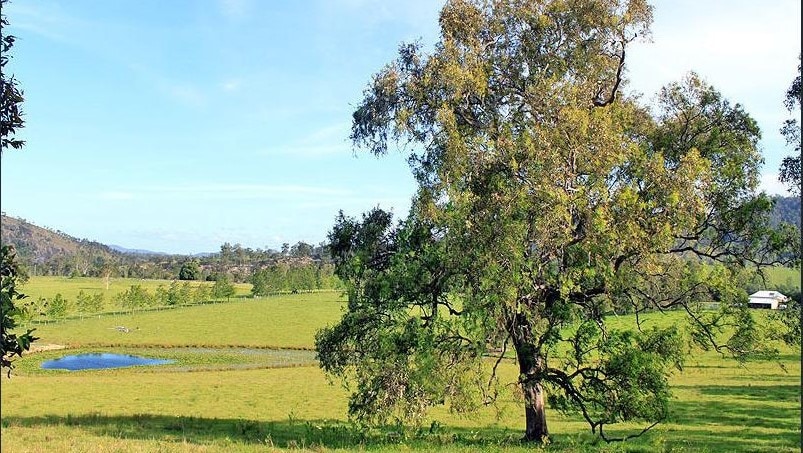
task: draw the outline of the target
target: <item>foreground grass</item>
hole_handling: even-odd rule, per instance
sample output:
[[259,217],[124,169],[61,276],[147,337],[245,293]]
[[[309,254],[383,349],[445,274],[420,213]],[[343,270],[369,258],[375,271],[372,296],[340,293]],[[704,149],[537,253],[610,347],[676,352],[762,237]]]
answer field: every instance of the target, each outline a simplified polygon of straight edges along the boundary
[[[503,403],[501,417],[488,408],[472,418],[461,418],[436,410],[420,432],[393,427],[362,432],[346,423],[346,393],[341,387],[330,385],[317,367],[303,367],[238,371],[148,372],[132,369],[22,376],[3,382],[2,451],[213,451],[217,450],[260,451],[268,447],[391,451],[443,449],[447,451],[525,451],[531,447],[518,445],[522,420],[518,406],[510,395]],[[713,374],[708,367],[690,367],[676,381],[676,395],[669,420],[641,438],[621,444],[608,445],[595,442],[582,422],[550,412],[550,428],[554,435],[547,451],[797,451],[800,439],[799,367],[788,375],[779,375],[775,363],[756,363],[746,369],[722,364]],[[509,365],[504,373],[509,378],[516,371]]]
[[[271,351],[263,348],[312,348],[316,329],[339,319],[343,301],[334,293],[270,297],[264,299],[63,322],[39,326],[40,341],[70,345],[74,350],[33,353],[18,361],[18,375],[2,381],[1,451],[265,451],[279,450],[346,451],[533,451],[534,446],[519,444],[524,417],[514,387],[500,397],[499,411],[489,407],[466,419],[437,407],[419,430],[394,426],[365,431],[347,423],[347,391],[337,384],[331,385],[312,359],[311,350]],[[710,352],[694,354],[672,379],[675,391],[669,419],[640,438],[617,444],[605,444],[592,437],[582,419],[548,411],[551,443],[542,450],[560,452],[588,451],[781,452],[800,450],[800,352],[784,348],[780,364],[773,361],[754,361],[741,366]],[[73,372],[38,369],[42,361],[69,353],[98,351],[130,353],[176,359],[177,363],[163,366]],[[512,361],[504,362],[500,373],[506,381],[515,381],[517,370]],[[639,425],[628,425],[610,431],[611,436],[638,431]],[[677,314],[645,321],[665,325]],[[131,327],[128,333],[115,330],[115,324]],[[627,323],[628,317],[620,316],[614,323]]]

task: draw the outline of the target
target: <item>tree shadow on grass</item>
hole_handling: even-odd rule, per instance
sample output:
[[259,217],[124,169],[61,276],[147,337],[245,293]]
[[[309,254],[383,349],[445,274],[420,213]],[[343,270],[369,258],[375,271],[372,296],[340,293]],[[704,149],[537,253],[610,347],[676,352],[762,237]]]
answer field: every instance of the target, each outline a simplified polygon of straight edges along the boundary
[[[451,449],[485,451],[518,449],[521,431],[496,427],[488,427],[477,429],[442,427],[437,424],[418,430],[389,427],[367,430],[361,430],[346,422],[334,420],[308,420],[264,421],[142,414],[117,416],[96,414],[26,417],[4,416],[1,423],[4,428],[22,427],[45,428],[66,426],[91,436],[139,440],[159,439],[166,442],[187,443],[199,445],[218,445],[230,442],[279,448],[317,448],[356,450],[372,450],[395,449],[394,445],[404,444],[405,448],[428,451],[444,447]],[[611,451],[695,451],[728,452],[794,451],[800,446],[800,387],[793,385],[779,386],[690,386],[701,398],[672,401],[670,417],[662,429],[616,447],[612,446]],[[560,433],[554,436],[547,450],[552,452],[595,451],[604,444],[589,434],[585,433]],[[611,426],[607,433],[614,437],[627,433]]]
[[523,431],[499,427],[469,428],[447,427],[436,424],[418,429],[409,427],[387,426],[363,431],[350,423],[334,420],[309,420],[263,421],[141,414],[118,416],[88,414],[75,416],[4,417],[1,422],[4,429],[19,427],[46,429],[50,427],[68,427],[90,437],[135,440],[153,440],[218,448],[223,444],[242,444],[292,450],[301,449],[317,451],[325,449],[353,451],[436,451],[443,448],[449,451],[505,452],[524,451],[546,451],[557,453],[598,452],[601,446],[605,451],[637,453],[650,453],[656,450],[651,444],[629,442],[606,449],[604,441],[589,432],[551,434],[548,446],[542,446],[521,440]]
[[698,387],[702,395],[713,395],[719,397],[726,396],[759,401],[764,402],[784,402],[795,403],[800,401],[801,393],[801,388],[796,385],[775,385],[769,386],[760,385],[734,386],[706,386]]
[[364,449],[379,448],[401,444],[413,445],[417,444],[426,449],[443,445],[455,445],[483,450],[487,447],[507,447],[519,445],[520,433],[498,428],[470,429],[433,427],[415,430],[408,428],[402,432],[397,428],[387,427],[365,431],[343,421],[317,420],[260,421],[241,419],[226,419],[146,414],[111,416],[95,414],[73,416],[3,417],[2,424],[3,428],[24,427],[42,428],[64,426],[80,430],[92,436],[142,440],[157,439],[169,442],[199,444],[213,444],[221,441],[263,445],[279,448],[306,448],[323,447],[331,449]]
[[800,387],[795,385],[766,386],[756,385],[745,386],[684,386],[698,392],[701,397],[695,400],[672,401],[668,422],[686,427],[680,441],[670,441],[671,446],[693,445],[695,449],[703,449],[711,451],[742,451],[746,452],[767,451],[794,451],[799,448],[801,439],[800,408]]
[[715,429],[685,429],[679,433],[673,434],[669,431],[666,441],[663,445],[663,451],[749,453],[774,452],[791,452],[800,451],[800,435],[786,432],[782,433],[760,433],[748,428],[736,432],[725,432]]

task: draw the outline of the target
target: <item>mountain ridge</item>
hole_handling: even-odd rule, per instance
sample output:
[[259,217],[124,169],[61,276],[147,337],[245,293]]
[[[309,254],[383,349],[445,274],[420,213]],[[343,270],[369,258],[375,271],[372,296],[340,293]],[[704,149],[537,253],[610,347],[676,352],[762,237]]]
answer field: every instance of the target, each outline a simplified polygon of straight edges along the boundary
[[69,255],[78,254],[82,250],[90,250],[96,254],[112,256],[116,253],[112,248],[100,242],[77,238],[59,230],[38,226],[24,219],[11,216],[4,214],[0,218],[0,242],[5,245],[13,245],[17,251],[17,255],[21,258],[30,260],[36,264],[41,264],[59,255]]
[[113,250],[124,254],[141,255],[170,255],[164,252],[159,252],[143,249],[133,249],[114,244],[107,245]]

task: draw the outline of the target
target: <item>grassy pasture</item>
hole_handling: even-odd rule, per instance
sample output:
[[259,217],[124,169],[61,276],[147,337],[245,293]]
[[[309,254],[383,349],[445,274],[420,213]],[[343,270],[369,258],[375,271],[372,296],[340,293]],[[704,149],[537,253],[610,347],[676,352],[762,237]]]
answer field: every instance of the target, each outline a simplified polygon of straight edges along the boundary
[[[70,301],[74,301],[80,291],[91,294],[102,293],[107,303],[111,301],[115,295],[123,292],[133,285],[139,285],[153,295],[158,286],[170,287],[172,280],[158,280],[127,278],[110,278],[108,290],[102,278],[82,277],[73,277],[33,276],[21,288],[22,292],[30,297],[35,298],[42,297],[50,300],[58,293]],[[244,297],[250,294],[251,285],[244,283],[235,283],[236,297]],[[189,281],[191,286],[205,285],[211,288],[214,282]]]
[[780,267],[773,267],[765,270],[767,278],[767,289],[774,289],[780,286],[784,286],[796,288],[801,288],[801,270],[792,268]]
[[[338,292],[318,292],[293,295],[276,296],[223,303],[105,316],[66,320],[53,323],[33,325],[42,343],[53,343],[74,346],[99,345],[129,346],[140,345],[172,347],[198,346],[221,347],[291,348],[314,349],[314,334],[320,327],[337,321],[341,313],[342,301]],[[130,332],[122,332],[116,329],[117,325],[128,328]]]
[[[347,392],[337,383],[331,385],[314,362],[314,332],[320,327],[338,320],[344,303],[338,293],[311,293],[86,319],[74,319],[36,326],[41,343],[67,344],[71,349],[30,354],[18,361],[17,375],[1,382],[1,451],[251,451],[281,450],[338,451],[532,451],[533,447],[518,444],[524,419],[514,387],[500,397],[500,412],[488,407],[470,417],[460,417],[437,407],[420,430],[391,428],[360,430],[346,422]],[[642,437],[619,444],[600,443],[591,436],[583,420],[548,411],[552,442],[542,450],[561,452],[588,451],[779,452],[800,451],[800,352],[783,348],[781,361],[786,371],[773,361],[754,361],[741,366],[710,352],[697,352],[688,359],[684,371],[673,376],[674,399],[669,419]],[[177,360],[173,365],[73,372],[39,369],[40,362],[67,354],[96,351],[129,353]],[[647,316],[646,324],[667,325],[680,320],[680,312],[662,316]],[[515,382],[517,371],[512,361],[504,361],[501,371],[503,379]],[[639,430],[638,424],[619,427],[619,434]],[[612,322],[623,326],[633,318],[622,316]],[[130,332],[119,332],[114,326],[129,326]]]
[[[174,281],[166,280],[124,279],[120,278],[111,279],[107,282],[102,278],[70,277],[43,277],[37,276],[31,278],[20,287],[20,291],[28,297],[22,303],[27,307],[33,323],[71,317],[104,314],[113,314],[124,309],[121,303],[117,299],[118,295],[125,292],[136,285],[146,292],[152,299],[156,300],[158,287],[167,290]],[[186,283],[190,288],[190,293],[195,292],[196,288],[205,287],[207,295],[195,300],[194,303],[205,303],[214,302],[209,295],[214,282],[196,281],[178,282],[182,288]],[[79,313],[78,296],[81,292],[91,297],[102,296],[101,302],[97,308],[92,308],[92,313]],[[64,312],[57,315],[48,312],[47,305],[52,302],[57,295],[61,295],[66,304]],[[234,284],[235,294],[231,299],[244,299],[250,296],[251,284]],[[166,302],[162,300],[156,305],[162,305]]]

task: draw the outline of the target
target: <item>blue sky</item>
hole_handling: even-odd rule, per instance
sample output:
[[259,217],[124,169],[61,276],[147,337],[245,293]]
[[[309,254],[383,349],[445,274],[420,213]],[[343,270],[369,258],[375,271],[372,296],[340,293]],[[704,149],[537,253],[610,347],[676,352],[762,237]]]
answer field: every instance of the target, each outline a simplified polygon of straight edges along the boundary
[[[215,252],[224,241],[254,248],[279,248],[283,242],[322,242],[339,208],[354,216],[377,205],[405,214],[415,187],[404,157],[397,153],[380,159],[367,154],[354,154],[347,139],[352,111],[372,75],[393,58],[400,42],[420,39],[427,46],[437,39],[437,15],[442,2],[427,0],[334,0],[308,1],[230,0],[13,0],[4,10],[18,39],[9,66],[24,88],[26,128],[18,135],[28,142],[23,151],[6,151],[2,158],[0,185],[2,211],[32,222],[103,243],[175,253]],[[775,194],[783,190],[775,181],[780,159],[790,152],[777,130],[788,115],[782,104],[784,93],[795,75],[800,51],[800,1],[681,1],[656,2],[653,42],[635,45],[627,55],[631,87],[648,99],[663,85],[693,69],[758,120],[764,134],[761,146],[766,159],[764,189]]]

